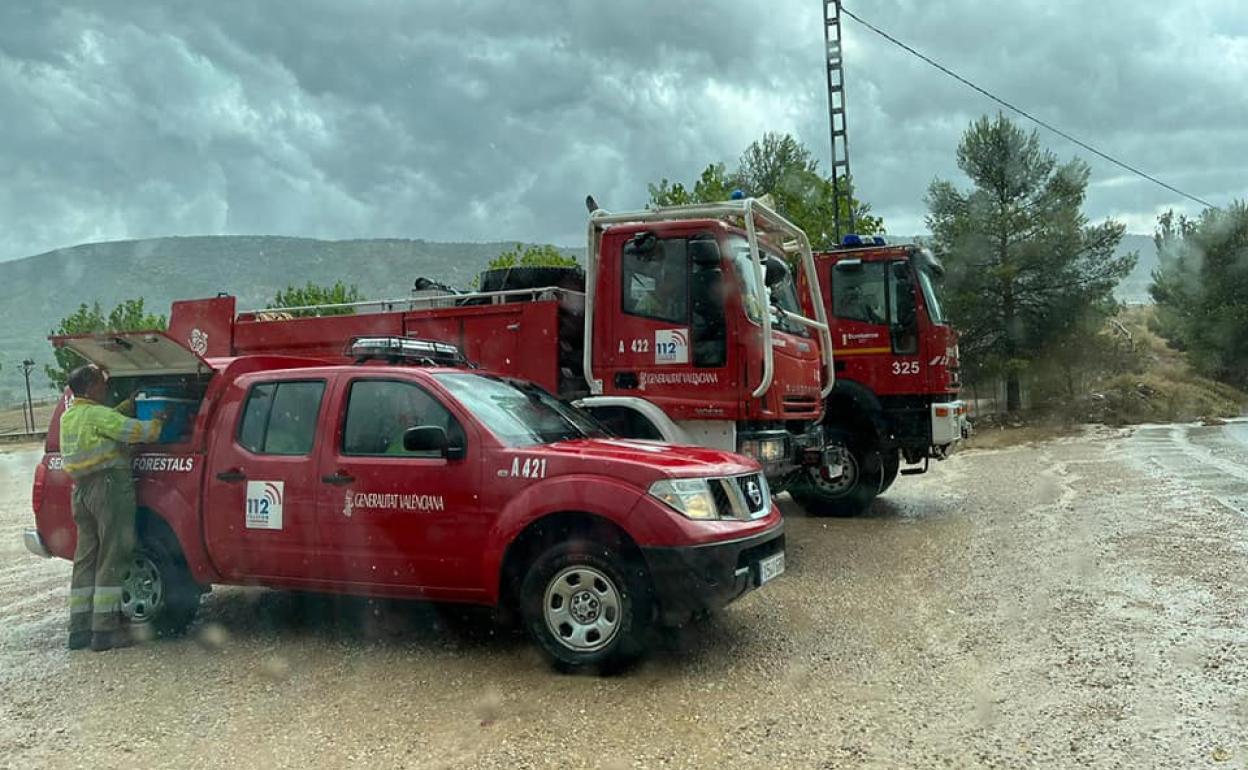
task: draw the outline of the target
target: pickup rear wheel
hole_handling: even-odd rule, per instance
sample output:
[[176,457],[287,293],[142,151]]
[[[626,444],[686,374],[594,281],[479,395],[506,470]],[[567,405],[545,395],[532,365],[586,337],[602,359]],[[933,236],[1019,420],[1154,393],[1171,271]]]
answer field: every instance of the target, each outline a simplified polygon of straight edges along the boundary
[[193,619],[197,611],[202,591],[191,575],[179,548],[168,534],[158,533],[143,538],[137,548],[123,577],[122,613],[138,633],[164,638],[181,635]]
[[628,569],[620,557],[600,544],[584,541],[574,541],[556,545],[541,553],[531,564],[521,585],[521,605],[526,627],[535,640],[560,669],[571,671],[614,669],[633,660],[641,650],[641,639],[650,615],[650,590],[639,571]]

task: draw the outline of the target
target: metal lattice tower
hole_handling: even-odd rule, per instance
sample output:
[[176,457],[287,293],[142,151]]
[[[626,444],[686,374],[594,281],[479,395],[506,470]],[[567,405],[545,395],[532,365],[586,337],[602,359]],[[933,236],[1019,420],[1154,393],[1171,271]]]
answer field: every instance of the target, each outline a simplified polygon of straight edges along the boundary
[[835,213],[834,231],[838,244],[843,234],[854,231],[852,201],[847,201],[848,219],[843,230],[840,203],[843,197],[848,199],[852,193],[849,188],[850,172],[848,148],[841,31],[841,0],[824,0],[825,36],[827,59],[827,77],[831,147],[831,168]]

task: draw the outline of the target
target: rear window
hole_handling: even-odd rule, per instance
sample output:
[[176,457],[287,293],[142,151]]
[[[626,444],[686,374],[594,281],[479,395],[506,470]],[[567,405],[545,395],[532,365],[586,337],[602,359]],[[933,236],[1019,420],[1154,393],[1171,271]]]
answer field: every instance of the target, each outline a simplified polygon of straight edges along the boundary
[[253,453],[284,455],[306,455],[310,453],[314,442],[320,407],[325,385],[323,381],[289,381],[257,384],[251,388],[244,405],[237,438],[239,444]]

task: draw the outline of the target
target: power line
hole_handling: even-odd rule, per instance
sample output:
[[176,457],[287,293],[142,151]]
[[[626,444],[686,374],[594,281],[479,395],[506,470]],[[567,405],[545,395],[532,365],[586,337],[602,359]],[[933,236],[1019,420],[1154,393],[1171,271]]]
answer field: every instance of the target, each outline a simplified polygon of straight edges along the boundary
[[1177,188],[1147,173],[1096,148],[1017,106],[993,94],[958,74],[945,66],[860,17],[842,5],[840,11],[873,32],[956,80],[1012,111],[1062,137],[1082,148],[1122,168],[1170,191],[1209,208],[1216,208],[1213,204]]

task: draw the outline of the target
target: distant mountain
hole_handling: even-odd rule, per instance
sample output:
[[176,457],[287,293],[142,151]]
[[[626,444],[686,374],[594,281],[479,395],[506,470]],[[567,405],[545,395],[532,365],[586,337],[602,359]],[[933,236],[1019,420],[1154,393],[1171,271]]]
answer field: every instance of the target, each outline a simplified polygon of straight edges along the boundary
[[[167,314],[172,300],[213,296],[222,291],[238,296],[240,309],[261,308],[280,290],[289,285],[331,284],[337,279],[357,286],[366,298],[406,297],[419,275],[465,288],[489,260],[516,243],[448,243],[395,239],[329,241],[300,238],[261,236],[207,236],[164,238],[85,244],[0,264],[0,282],[5,298],[0,334],[0,402],[10,401],[21,382],[16,363],[29,356],[41,364],[31,383],[41,390],[47,387],[41,366],[52,358],[46,335],[81,303],[99,302],[106,311],[125,299],[143,297],[150,312]],[[584,251],[568,250],[582,259]]]

